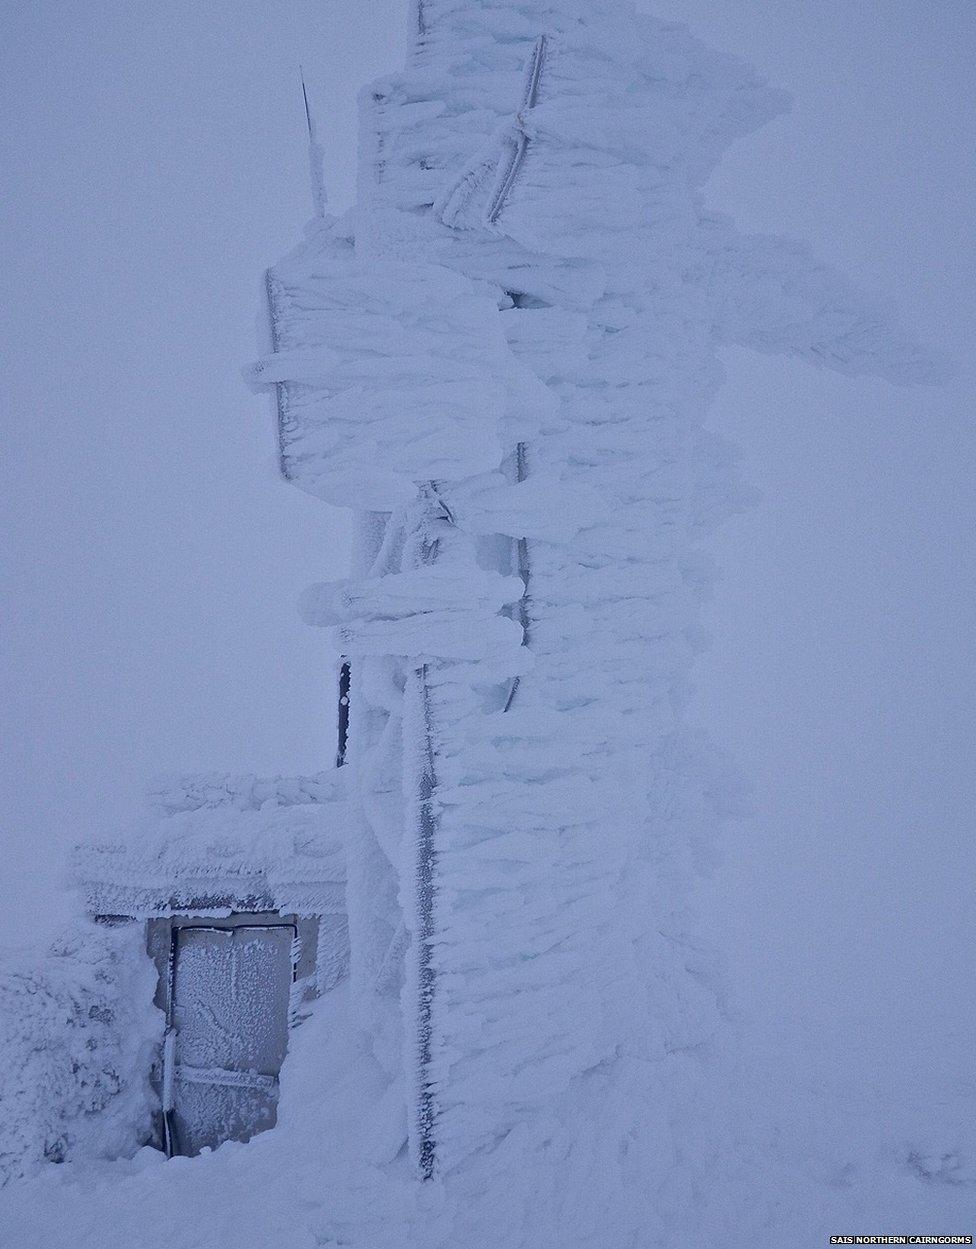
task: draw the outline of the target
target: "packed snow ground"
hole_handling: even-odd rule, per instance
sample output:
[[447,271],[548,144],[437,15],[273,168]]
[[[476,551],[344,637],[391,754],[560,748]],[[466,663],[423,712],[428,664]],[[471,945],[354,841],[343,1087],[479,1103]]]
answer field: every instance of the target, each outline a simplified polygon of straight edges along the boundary
[[[769,1066],[725,1067],[702,1083],[703,1123],[725,1123],[720,1135],[704,1128],[695,1146],[711,1157],[713,1174],[707,1185],[698,1185],[693,1159],[676,1155],[656,1159],[655,1186],[638,1164],[630,1175],[626,1157],[600,1156],[600,1138],[573,1142],[600,1183],[607,1170],[620,1168],[635,1198],[647,1203],[650,1221],[642,1238],[618,1226],[615,1208],[596,1208],[573,1240],[535,1239],[541,1227],[563,1223],[559,1202],[586,1207],[586,1195],[563,1191],[553,1170],[553,1186],[532,1191],[539,1208],[529,1241],[508,1220],[522,1194],[502,1194],[487,1208],[477,1187],[462,1176],[419,1186],[405,1154],[405,1115],[383,1101],[384,1073],[350,1026],[348,994],[342,989],[319,1003],[312,1017],[295,1032],[284,1070],[279,1127],[246,1145],[226,1144],[211,1155],[168,1161],[149,1148],[127,1161],[44,1166],[33,1180],[9,1186],[0,1195],[2,1243],[24,1249],[202,1249],[217,1245],[245,1249],[319,1249],[323,1246],[361,1246],[365,1249],[492,1249],[533,1244],[543,1249],[647,1249],[658,1244],[681,1249],[820,1248],[831,1235],[855,1230],[965,1232],[974,1219],[974,1164],[971,1103],[935,1111],[931,1105],[878,1100],[872,1089],[850,1090],[842,1102],[794,1079],[786,1056],[769,1048],[753,1054]],[[597,1124],[604,1092],[597,1078],[581,1109]],[[647,1086],[636,1071],[631,1092],[639,1097]],[[364,1121],[364,1104],[379,1110]]]

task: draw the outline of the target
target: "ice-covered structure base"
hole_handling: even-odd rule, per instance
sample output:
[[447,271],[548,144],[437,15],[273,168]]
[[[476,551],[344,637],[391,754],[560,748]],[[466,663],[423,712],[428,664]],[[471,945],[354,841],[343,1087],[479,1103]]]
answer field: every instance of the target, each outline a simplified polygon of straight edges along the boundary
[[[713,1052],[672,1089],[632,1072],[633,1085],[616,1084],[617,1100],[607,1100],[607,1082],[594,1078],[562,1127],[554,1114],[549,1145],[537,1151],[533,1171],[519,1173],[512,1155],[476,1161],[444,1179],[419,1185],[404,1151],[390,1159],[406,1135],[403,1114],[391,1106],[387,1078],[357,1032],[345,986],[317,1002],[313,1015],[294,1035],[284,1070],[278,1127],[243,1145],[228,1143],[214,1153],[169,1161],[149,1148],[127,1161],[46,1166],[31,1179],[0,1190],[0,1224],[5,1242],[29,1249],[207,1249],[213,1245],[266,1249],[285,1243],[292,1249],[568,1249],[780,1249],[785,1245],[816,1249],[844,1228],[961,1230],[971,1226],[975,1178],[966,1109],[931,1108],[924,1123],[895,1106],[881,1106],[869,1089],[840,1108],[815,1091]],[[613,1148],[599,1125],[635,1119],[654,1097],[663,1108],[650,1119],[656,1133],[634,1132],[629,1149]]]

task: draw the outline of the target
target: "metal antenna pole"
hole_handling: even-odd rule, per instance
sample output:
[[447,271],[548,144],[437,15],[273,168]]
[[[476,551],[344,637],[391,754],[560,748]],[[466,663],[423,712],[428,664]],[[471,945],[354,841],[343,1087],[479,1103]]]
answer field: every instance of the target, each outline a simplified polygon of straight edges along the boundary
[[307,128],[309,169],[314,204],[316,215],[325,217],[328,203],[323,172],[324,154],[318,140],[311,113],[303,68],[300,63],[299,67]]

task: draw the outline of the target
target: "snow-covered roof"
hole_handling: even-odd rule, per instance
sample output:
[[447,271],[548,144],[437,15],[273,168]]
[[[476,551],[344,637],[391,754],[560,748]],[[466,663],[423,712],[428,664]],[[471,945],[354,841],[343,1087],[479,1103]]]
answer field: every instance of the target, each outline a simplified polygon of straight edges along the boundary
[[232,911],[275,911],[305,915],[336,914],[344,912],[345,860],[341,838],[345,805],[338,776],[331,773],[309,778],[261,778],[210,774],[168,782],[149,795],[150,814],[127,838],[78,846],[73,859],[73,876],[83,892],[88,913],[146,918],[176,914],[217,914]]

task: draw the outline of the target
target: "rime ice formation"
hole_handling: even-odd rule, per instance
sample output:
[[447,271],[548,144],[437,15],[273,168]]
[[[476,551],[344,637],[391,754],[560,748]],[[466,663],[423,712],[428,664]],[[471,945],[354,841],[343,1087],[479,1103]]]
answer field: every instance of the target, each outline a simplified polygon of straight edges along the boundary
[[0,1187],[42,1160],[59,1162],[76,1157],[114,1157],[134,1153],[146,1139],[151,1127],[152,1097],[148,1075],[154,1051],[162,1036],[162,1018],[153,1005],[155,974],[138,935],[82,924],[58,940],[45,958],[36,957],[27,965],[6,958],[0,966]]
[[273,911],[340,915],[344,914],[345,860],[337,829],[344,823],[345,804],[338,781],[332,776],[262,778],[211,773],[179,778],[160,784],[148,794],[147,813],[134,837],[84,846],[74,856],[73,875],[89,914],[146,919],[176,912],[194,913],[207,903],[230,896],[248,900],[253,911]]
[[[843,280],[784,239],[745,237],[703,205],[699,188],[731,142],[777,114],[784,102],[742,65],[630,7],[582,0],[418,0],[408,67],[363,91],[359,203],[343,217],[318,217],[303,244],[268,273],[272,351],[250,370],[253,383],[275,390],[282,473],[300,489],[358,513],[356,556],[348,580],[310,587],[299,606],[308,622],[328,628],[352,671],[347,766],[306,784],[209,779],[160,794],[164,833],[143,855],[165,875],[191,852],[202,874],[232,870],[241,841],[269,879],[303,851],[290,806],[315,825],[326,799],[342,827],[351,982],[326,998],[287,1062],[277,1131],[178,1168],[120,1164],[111,1193],[118,1244],[147,1244],[177,1200],[208,1243],[211,1193],[230,1244],[263,1249],[286,1228],[290,1244],[385,1249],[656,1249],[782,1244],[821,1217],[950,1208],[899,1197],[908,1151],[845,1167],[827,1148],[813,1166],[779,1145],[793,1116],[817,1122],[800,1093],[761,1109],[766,1077],[735,1060],[711,956],[696,942],[686,904],[690,883],[732,796],[710,746],[684,727],[682,713],[700,637],[697,612],[711,576],[697,544],[738,503],[729,450],[701,424],[722,376],[717,349],[734,342],[845,371],[924,381],[936,368]],[[847,1196],[852,1173],[873,1177],[881,1206]]]
[[316,916],[316,948],[310,959],[320,992],[330,991],[348,972],[348,935],[345,914],[346,859],[337,831],[344,823],[344,799],[336,775],[262,778],[212,773],[163,781],[150,794],[145,819],[126,836],[86,845],[74,853],[73,876],[88,915],[124,924],[78,923],[44,955],[34,955],[26,965],[13,955],[0,959],[0,1186],[46,1160],[78,1162],[131,1155],[154,1136],[153,1113],[158,1110],[158,1087],[153,1087],[149,1073],[159,1057],[165,1017],[154,1005],[158,971],[147,953],[145,922],[173,914],[228,913],[227,899],[234,898],[254,911]]
[[[304,491],[362,513],[360,553],[351,581],[305,595],[306,619],[333,627],[337,646],[352,661],[350,884],[355,1009],[380,1063],[405,1100],[410,1156],[420,1178],[478,1177],[488,1187],[531,1175],[523,1209],[492,1213],[495,1244],[648,1244],[656,1197],[680,1168],[691,1092],[720,1021],[708,966],[687,934],[682,906],[697,855],[722,815],[723,788],[706,746],[686,733],[681,715],[698,641],[697,606],[709,581],[695,544],[737,501],[727,450],[701,423],[721,375],[716,348],[730,342],[790,353],[845,372],[924,380],[933,367],[841,279],[785,240],[745,237],[702,205],[699,188],[730,142],[774,116],[784,102],[741,65],[619,4],[420,0],[408,67],[363,92],[359,205],[342,219],[322,219],[305,244],[268,275],[275,352],[254,367],[254,381],[276,384],[283,472]],[[608,1241],[609,1206],[628,1211]],[[598,1158],[622,1159],[606,1176]]]

